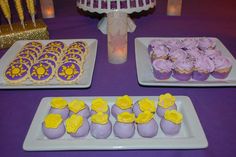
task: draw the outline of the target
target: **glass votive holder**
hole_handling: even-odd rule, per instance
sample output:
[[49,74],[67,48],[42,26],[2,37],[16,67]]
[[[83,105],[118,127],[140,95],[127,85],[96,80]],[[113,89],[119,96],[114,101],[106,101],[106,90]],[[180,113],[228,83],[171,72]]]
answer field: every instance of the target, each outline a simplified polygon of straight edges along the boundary
[[41,10],[43,18],[53,18],[55,17],[55,13],[53,0],[40,0]]
[[181,16],[182,4],[182,0],[168,0],[167,11],[167,15],[172,16]]

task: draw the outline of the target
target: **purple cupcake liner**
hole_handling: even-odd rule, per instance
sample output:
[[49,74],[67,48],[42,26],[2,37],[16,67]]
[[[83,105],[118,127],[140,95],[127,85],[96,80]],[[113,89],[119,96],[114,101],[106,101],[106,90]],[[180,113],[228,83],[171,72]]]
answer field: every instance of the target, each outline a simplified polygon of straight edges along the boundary
[[173,73],[172,77],[180,81],[186,81],[190,80],[192,76],[192,72],[187,74],[183,73],[180,73],[174,70],[173,69]]
[[214,71],[214,72],[211,73],[211,75],[215,78],[220,79],[224,79],[228,77],[229,73],[230,72],[226,72],[222,73]]
[[160,80],[164,80],[169,79],[172,73],[172,71],[168,72],[162,72],[155,70],[153,72],[156,79]]
[[195,80],[202,81],[207,80],[210,74],[211,73],[204,73],[196,71],[194,71],[192,75],[192,78]]

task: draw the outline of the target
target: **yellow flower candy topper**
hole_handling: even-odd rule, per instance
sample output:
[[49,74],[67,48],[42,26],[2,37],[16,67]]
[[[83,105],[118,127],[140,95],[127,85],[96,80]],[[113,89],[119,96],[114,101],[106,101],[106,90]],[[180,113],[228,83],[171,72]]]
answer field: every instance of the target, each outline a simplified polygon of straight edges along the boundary
[[66,107],[67,105],[67,101],[60,97],[58,98],[52,98],[51,105],[51,107],[58,109],[62,109]]
[[73,114],[72,116],[65,121],[66,129],[67,132],[70,133],[76,133],[79,128],[83,125],[83,118],[82,116]]
[[106,124],[108,123],[108,114],[101,112],[99,112],[91,116],[91,121],[94,123],[99,124],[103,124],[101,125]]
[[153,119],[154,118],[154,114],[148,111],[143,111],[145,112],[141,112],[136,119],[135,122],[139,124],[143,124],[147,123]]
[[156,111],[155,102],[154,101],[147,98],[144,98],[138,101],[139,107],[142,112],[147,111],[151,112],[155,112]]
[[135,114],[134,113],[124,112],[120,114],[118,114],[117,119],[118,122],[125,123],[133,123],[135,120]]
[[48,128],[55,128],[53,129],[57,128],[58,128],[58,127],[62,122],[63,120],[61,115],[59,114],[49,114],[45,117],[44,121],[45,127]]
[[70,110],[75,113],[77,113],[82,110],[86,108],[86,106],[84,102],[84,101],[76,99],[74,100],[68,104],[68,106],[69,110]]
[[159,98],[158,105],[162,107],[163,108],[168,108],[174,105],[175,104],[176,98],[172,95],[169,93],[165,93],[167,94],[163,94],[159,96]]
[[173,122],[175,124],[180,124],[181,123],[183,119],[183,115],[179,112],[175,110],[167,110],[164,115],[164,118],[169,121]]
[[108,110],[108,102],[102,99],[102,98],[99,98],[92,100],[91,109],[92,110],[96,112],[107,112]]
[[123,110],[128,109],[132,107],[133,103],[132,99],[127,95],[125,95],[121,97],[118,97],[115,104],[120,108]]

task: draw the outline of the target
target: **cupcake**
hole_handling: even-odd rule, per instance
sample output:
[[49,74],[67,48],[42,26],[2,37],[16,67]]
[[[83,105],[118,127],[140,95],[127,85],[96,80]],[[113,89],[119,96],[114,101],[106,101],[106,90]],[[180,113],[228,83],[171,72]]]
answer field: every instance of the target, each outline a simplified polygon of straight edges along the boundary
[[215,67],[214,63],[211,59],[206,56],[205,56],[201,55],[203,56],[198,57],[194,63],[194,69],[192,77],[194,80],[203,81],[207,79],[209,77],[210,73],[214,71]]
[[181,49],[182,47],[183,42],[182,44],[183,41],[178,39],[177,39],[169,39],[171,40],[167,40],[165,43],[166,47],[170,50],[170,54],[173,50],[174,51],[178,49]]
[[189,60],[185,59],[187,60],[179,60],[174,63],[173,75],[172,76],[176,79],[180,81],[187,81],[191,78],[193,70],[193,62]]
[[69,109],[67,107],[67,101],[60,97],[56,98],[52,98],[51,105],[51,107],[49,113],[60,114],[61,114],[61,115],[64,121],[68,116],[69,114]]
[[139,100],[135,103],[133,107],[133,111],[135,114],[135,116],[138,116],[141,112],[148,111],[152,113],[155,113],[156,110],[155,103],[154,101],[147,98],[142,98],[144,99]]
[[137,129],[140,136],[147,138],[151,138],[157,135],[158,130],[158,126],[156,121],[152,118],[154,118],[154,114],[148,111],[147,111],[140,113],[136,119],[135,122],[136,120],[137,125]]
[[182,42],[182,49],[186,50],[190,50],[196,48],[197,48],[198,44],[198,40],[197,40],[193,38],[185,38]]
[[204,55],[210,58],[210,59],[214,59],[216,57],[221,56],[222,52],[220,50],[214,49],[208,49],[204,51]]
[[109,117],[108,114],[102,112],[98,112],[98,113],[92,115],[91,118],[90,132],[93,137],[97,139],[105,139],[109,137],[112,131],[112,125],[108,118]]
[[181,113],[175,110],[167,110],[165,113],[164,118],[161,119],[160,126],[163,132],[167,135],[175,135],[179,133],[181,126],[181,122],[182,124],[183,117]]
[[195,49],[186,50],[187,56],[188,59],[192,61],[193,61],[197,60],[195,59],[202,55],[205,55],[203,54],[205,53],[197,48],[193,48]]
[[187,58],[187,54],[186,51],[185,51],[181,49],[177,49],[175,50],[170,52],[169,57],[172,62],[174,62],[178,60],[185,60]]
[[119,97],[117,98],[115,103],[112,107],[111,109],[111,113],[116,119],[117,117],[117,115],[123,112],[127,112],[132,113],[132,109],[133,103],[132,99],[127,95],[123,95],[125,96]]
[[69,134],[73,137],[82,137],[86,136],[89,132],[89,127],[90,129],[89,123],[87,119],[80,115],[77,115],[73,114],[72,116],[65,121],[66,130],[68,134]]
[[202,50],[210,49],[214,49],[216,45],[216,44],[215,40],[214,40],[210,38],[207,38],[203,37],[205,38],[200,38],[198,41],[198,47]]
[[75,99],[76,100],[74,100],[68,104],[68,107],[70,111],[69,115],[70,113],[70,115],[75,114],[83,116],[85,118],[89,118],[90,114],[90,110],[87,104],[86,105],[84,101]]
[[134,123],[135,119],[135,115],[132,113],[127,112],[123,112],[119,114],[118,113],[117,120],[116,122],[115,122],[113,130],[116,137],[121,138],[129,138],[133,137],[133,136],[135,132],[135,127]]
[[173,95],[169,94],[171,93],[168,93],[160,95],[158,99],[158,103],[156,112],[158,116],[163,117],[166,111],[167,110],[171,110],[175,109],[176,111],[177,107],[175,103],[176,99]]
[[102,112],[108,114],[108,116],[110,115],[110,111],[109,109],[108,102],[101,98],[97,98],[97,99],[92,100],[91,107],[91,113],[92,115],[98,113],[98,112]]
[[232,68],[232,61],[228,58],[223,56],[219,56],[213,59],[214,62],[215,68],[215,69],[211,74],[214,78],[221,79],[226,79],[224,78],[228,77],[229,74]]
[[169,50],[166,46],[162,45],[159,46],[155,47],[154,46],[153,50],[150,55],[151,59],[151,63],[152,62],[156,59],[167,59],[168,58]]
[[65,128],[63,122],[62,116],[59,114],[48,114],[44,120],[44,122],[42,124],[42,131],[45,136],[50,139],[55,139],[60,137],[63,136],[65,132]]
[[153,52],[154,50],[155,49],[159,47],[159,46],[163,46],[164,44],[162,40],[155,39],[149,42],[151,43],[148,45],[148,52],[150,56]]
[[172,73],[172,69],[173,65],[171,61],[162,59],[158,59],[154,60],[152,64],[154,77],[159,80],[162,80],[169,79]]

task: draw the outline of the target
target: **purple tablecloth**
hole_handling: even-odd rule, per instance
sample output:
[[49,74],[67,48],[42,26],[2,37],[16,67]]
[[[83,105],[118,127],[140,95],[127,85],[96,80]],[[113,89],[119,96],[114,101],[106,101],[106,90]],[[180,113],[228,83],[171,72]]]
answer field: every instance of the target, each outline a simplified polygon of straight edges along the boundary
[[[160,87],[143,87],[138,84],[135,64],[134,41],[135,37],[170,37],[207,36],[218,37],[232,53],[236,58],[236,13],[235,11],[236,1],[232,0],[223,1],[221,0],[197,0],[183,1],[183,9],[181,17],[172,17],[166,16],[166,1],[159,1],[157,8],[151,13],[144,12],[142,18],[138,15],[133,15],[137,28],[135,32],[129,35],[129,47],[128,62],[121,65],[112,65],[107,62],[107,37],[99,32],[96,26],[99,19],[89,16],[84,16],[84,14],[76,9],[74,0],[56,0],[56,18],[45,20],[48,26],[51,39],[95,38],[98,39],[98,47],[96,63],[91,87],[87,89],[69,89],[15,90],[0,90],[0,104],[1,108],[0,117],[0,156],[31,156],[37,157],[41,156],[45,157],[50,156],[54,157],[69,156],[86,156],[90,157],[97,156],[134,156],[138,157],[149,156],[163,156],[167,157],[176,156],[192,156],[196,157],[201,156],[235,156],[236,152],[236,122],[235,118],[236,112],[236,88],[182,88]],[[54,96],[113,96],[126,94],[139,96],[148,95],[159,95],[166,92],[170,92],[176,95],[185,95],[190,97],[194,105],[209,142],[209,147],[205,149],[195,150],[137,150],[115,151],[73,151],[51,152],[27,152],[22,149],[23,142],[39,103],[43,97]],[[1,57],[7,50],[1,50]]]

